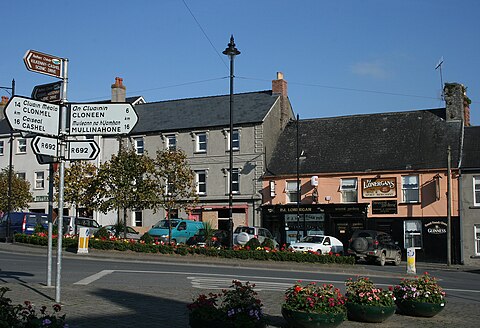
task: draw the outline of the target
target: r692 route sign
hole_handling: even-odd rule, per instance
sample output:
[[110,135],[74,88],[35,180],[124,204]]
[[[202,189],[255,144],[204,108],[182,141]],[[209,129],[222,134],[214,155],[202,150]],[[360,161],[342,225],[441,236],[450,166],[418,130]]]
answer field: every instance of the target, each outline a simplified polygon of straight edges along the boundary
[[98,144],[93,140],[71,140],[67,142],[67,146],[66,159],[71,161],[74,160],[92,160],[96,158],[100,150]]

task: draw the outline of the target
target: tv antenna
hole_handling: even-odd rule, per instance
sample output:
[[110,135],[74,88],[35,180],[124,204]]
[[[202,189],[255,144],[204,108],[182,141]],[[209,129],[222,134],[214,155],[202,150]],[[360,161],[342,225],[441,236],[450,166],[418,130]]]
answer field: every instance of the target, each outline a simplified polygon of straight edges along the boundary
[[444,91],[443,80],[442,69],[442,65],[444,61],[443,56],[442,56],[437,64],[435,68],[435,70],[439,69],[441,84],[441,98],[443,102],[444,100]]

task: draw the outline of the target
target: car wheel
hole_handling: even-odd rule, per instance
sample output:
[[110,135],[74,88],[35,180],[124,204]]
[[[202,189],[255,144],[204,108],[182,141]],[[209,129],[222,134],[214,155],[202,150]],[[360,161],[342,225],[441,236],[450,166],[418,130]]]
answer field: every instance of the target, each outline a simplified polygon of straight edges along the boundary
[[174,245],[178,244],[177,243],[176,239],[172,239],[171,243]]
[[319,254],[322,254],[322,252],[319,248],[316,252]]
[[379,264],[380,266],[384,266],[386,261],[386,256],[384,252],[382,252],[379,258]]
[[401,252],[397,252],[396,256],[395,257],[394,264],[395,266],[399,266],[401,263]]

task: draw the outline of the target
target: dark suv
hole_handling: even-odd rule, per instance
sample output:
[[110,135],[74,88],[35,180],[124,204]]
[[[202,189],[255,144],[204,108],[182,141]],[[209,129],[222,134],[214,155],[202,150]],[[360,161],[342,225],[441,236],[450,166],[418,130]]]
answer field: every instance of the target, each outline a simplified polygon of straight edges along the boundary
[[356,257],[356,260],[363,258],[370,263],[377,263],[384,266],[387,261],[392,262],[396,265],[400,265],[402,254],[401,250],[398,246],[392,239],[390,235],[386,233],[372,230],[356,230],[349,241],[348,254]]

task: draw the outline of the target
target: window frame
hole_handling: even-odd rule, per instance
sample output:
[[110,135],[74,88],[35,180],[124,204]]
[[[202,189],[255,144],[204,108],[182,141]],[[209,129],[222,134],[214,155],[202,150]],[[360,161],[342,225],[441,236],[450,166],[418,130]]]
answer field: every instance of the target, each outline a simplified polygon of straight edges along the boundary
[[26,172],[16,172],[15,174],[18,179],[21,179],[25,181],[27,180],[26,177]]
[[[237,128],[232,130],[232,134],[234,137],[236,133],[237,137],[232,139],[232,147],[233,151],[239,151],[240,149],[240,129]],[[230,151],[230,132],[228,129],[227,134],[227,151]],[[235,146],[235,144],[236,143],[239,145]]]
[[[286,201],[288,203],[296,203],[300,201],[299,194],[299,189],[300,181],[298,180],[286,180],[285,189],[285,193],[287,198]],[[288,187],[293,185],[295,185],[295,189],[291,188]],[[300,192],[301,194],[301,189]]]
[[[417,174],[413,174],[411,175],[405,175],[401,177],[402,179],[402,203],[409,204],[416,204],[420,203],[420,187],[419,189],[420,182],[419,175]],[[415,176],[416,180],[416,187],[405,187],[409,184],[406,183],[406,178],[410,178]],[[416,189],[416,199],[412,200],[406,198],[411,194],[406,191],[415,191]]]
[[[422,249],[423,247],[423,243],[422,224],[421,220],[405,220],[403,229],[404,231],[404,248],[407,249],[407,248]],[[409,224],[411,225],[409,226],[415,225],[416,230],[407,230]],[[419,241],[419,247],[415,242],[416,240]],[[416,236],[419,239],[415,239]]]
[[[241,172],[240,174],[240,169],[236,168],[233,168],[232,171],[232,194],[240,194],[240,178]],[[230,174],[229,169],[226,169],[225,172],[227,173],[226,176],[226,181],[227,183],[226,188],[227,192],[226,193],[228,196],[229,192]],[[234,175],[236,174],[236,179],[234,179]],[[235,185],[237,186],[235,189]]]
[[480,207],[480,175],[476,175],[472,177],[473,187],[472,185],[473,192],[473,205],[476,207]]
[[[199,195],[206,195],[207,193],[207,171],[205,170],[195,170],[195,177],[196,193]],[[200,180],[200,176],[204,175],[204,180],[202,183]],[[200,191],[200,186],[203,186],[204,191]]]
[[0,156],[3,156],[4,154],[5,143],[4,140],[0,140]]
[[16,145],[18,146],[16,148],[17,152],[15,153],[20,154],[26,154],[27,152],[27,143],[26,138],[18,138],[17,141]]
[[474,246],[475,256],[480,256],[480,224],[476,224],[475,226],[474,224],[474,231],[473,229],[474,236],[473,234]]
[[[177,149],[177,136],[174,134],[168,134],[170,135],[165,135],[166,144],[166,148],[167,150],[176,151]],[[171,143],[172,138],[174,141],[174,143]]]
[[[208,136],[207,132],[196,132],[195,135],[195,152],[198,153],[206,153],[208,148]],[[204,137],[205,139],[204,141],[200,141],[200,137]],[[201,145],[204,145],[204,149],[201,148]]]
[[35,171],[34,174],[34,189],[38,190],[45,189],[45,172],[43,171]]
[[[134,217],[132,221],[133,226],[138,227],[142,227],[143,225],[143,212],[139,210],[135,210],[137,211],[134,211]],[[140,222],[140,225],[137,223]],[[140,218],[137,217],[140,216]]]
[[144,138],[142,137],[135,137],[133,138],[135,147],[135,151],[137,155],[143,155],[145,151],[145,145]]
[[[358,201],[358,178],[341,178],[340,181],[340,188],[339,188],[341,195],[341,202],[344,203],[357,203]],[[352,193],[353,199],[352,197],[353,201],[350,201],[347,195]],[[346,183],[350,181],[353,182],[353,186],[354,187],[350,187],[352,184],[348,184]]]

